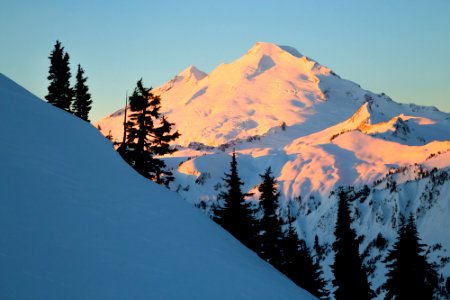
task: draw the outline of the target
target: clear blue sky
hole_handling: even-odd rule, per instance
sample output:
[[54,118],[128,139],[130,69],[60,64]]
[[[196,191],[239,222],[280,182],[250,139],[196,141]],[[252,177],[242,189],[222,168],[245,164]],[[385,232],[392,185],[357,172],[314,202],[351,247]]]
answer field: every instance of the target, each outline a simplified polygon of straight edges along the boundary
[[342,77],[357,82],[364,88],[377,93],[384,92],[398,102],[411,102],[424,105],[433,105],[444,111],[450,112],[450,0],[428,0],[326,1],[238,0],[216,1],[158,1],[38,0],[1,0],[0,13],[0,71],[43,99],[47,91],[48,56],[56,40],[60,40],[70,56],[73,74],[79,62],[85,69],[94,102],[90,118],[95,120],[114,111],[123,105],[126,90],[131,91],[142,76],[146,85],[157,87],[167,81],[190,65],[194,65],[208,73],[222,62],[230,62],[241,56],[258,40],[293,46],[304,54],[331,68]]

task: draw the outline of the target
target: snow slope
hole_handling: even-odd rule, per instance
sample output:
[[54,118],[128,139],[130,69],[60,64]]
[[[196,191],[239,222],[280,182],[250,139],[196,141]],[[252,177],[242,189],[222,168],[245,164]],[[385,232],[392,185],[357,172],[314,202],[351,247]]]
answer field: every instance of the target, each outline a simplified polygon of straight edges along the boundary
[[264,262],[190,205],[181,200],[176,194],[149,182],[138,175],[115,153],[111,144],[91,125],[40,100],[4,76],[0,74],[0,121],[3,129],[2,146],[0,152],[0,299],[314,299],[311,295],[299,288]]

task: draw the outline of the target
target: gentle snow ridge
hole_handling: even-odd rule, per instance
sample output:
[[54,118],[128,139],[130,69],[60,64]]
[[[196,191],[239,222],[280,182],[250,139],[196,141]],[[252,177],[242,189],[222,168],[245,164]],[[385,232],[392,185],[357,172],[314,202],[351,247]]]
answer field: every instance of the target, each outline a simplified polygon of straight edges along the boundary
[[110,143],[90,124],[43,102],[0,74],[0,121],[4,130],[0,152],[0,299],[315,299],[311,295],[299,288],[239,243],[227,233],[173,193],[140,177],[117,154]]

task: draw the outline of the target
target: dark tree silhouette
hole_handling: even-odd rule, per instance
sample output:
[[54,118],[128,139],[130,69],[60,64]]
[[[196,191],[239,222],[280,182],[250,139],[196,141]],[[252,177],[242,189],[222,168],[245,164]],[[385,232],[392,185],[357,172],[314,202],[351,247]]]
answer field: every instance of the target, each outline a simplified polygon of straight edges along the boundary
[[248,194],[242,192],[241,187],[243,184],[238,174],[236,155],[233,150],[232,156],[232,160],[230,164],[230,173],[225,173],[225,177],[223,179],[226,189],[218,195],[219,204],[214,209],[214,220],[249,248],[254,249],[254,241],[255,231],[253,211],[250,204],[245,201],[245,198]]
[[445,286],[446,292],[450,299],[450,277],[447,277],[445,284]]
[[84,120],[89,122],[89,113],[91,109],[92,100],[89,91],[88,87],[86,83],[87,78],[84,75],[84,70],[79,64],[78,67],[76,77],[76,82],[73,91],[73,96],[72,110],[73,114]]
[[263,216],[259,222],[258,231],[259,229],[258,241],[256,248],[259,255],[264,259],[276,267],[280,265],[281,255],[280,243],[283,236],[281,229],[283,223],[278,216],[277,209],[279,212],[279,201],[278,203],[279,194],[276,181],[273,175],[270,166],[261,176],[262,182],[258,188],[260,193],[259,202],[263,212]]
[[325,253],[325,251],[324,247],[319,244],[319,239],[317,234],[316,233],[314,240],[314,244],[313,248],[316,254],[316,258],[318,261],[322,260],[322,258]]
[[44,97],[49,103],[62,109],[70,112],[70,107],[71,105],[73,92],[70,86],[70,79],[71,75],[69,65],[69,55],[64,52],[64,47],[62,47],[60,42],[56,41],[54,48],[49,57],[50,61],[49,74],[47,78],[50,82],[48,89],[48,94]]
[[121,148],[121,154],[130,165],[143,176],[157,183],[167,186],[174,179],[171,171],[167,169],[165,162],[154,156],[159,156],[175,152],[176,148],[170,146],[170,142],[176,140],[180,135],[177,131],[173,132],[172,127],[174,124],[169,122],[160,112],[161,106],[161,101],[159,96],[154,95],[151,91],[153,89],[143,87],[142,79],[137,82],[137,85],[133,93],[129,98],[130,118],[125,127],[127,131],[126,136],[126,146]]
[[393,247],[384,261],[388,270],[387,276],[387,280],[383,285],[383,289],[387,291],[385,299],[396,299],[400,300],[413,299],[433,300],[433,295],[438,286],[438,277],[437,273],[432,265],[428,263],[424,251],[425,244],[421,244],[414,217],[411,215],[405,223],[399,226],[397,239]]
[[328,299],[328,292],[326,289],[326,283],[322,277],[322,271],[318,262],[314,262],[311,253],[304,240],[300,240],[292,222],[289,222],[288,229],[281,243],[282,253],[282,262],[279,270],[292,280],[295,283],[320,299]]
[[336,300],[352,300],[350,299],[360,300],[371,299],[373,295],[368,282],[367,275],[362,265],[362,260],[359,254],[359,243],[357,239],[356,232],[351,227],[352,221],[346,193],[341,189],[338,194],[339,198],[337,219],[334,233],[336,239],[332,246],[335,253],[335,259],[334,263],[331,267],[335,278],[332,282],[336,289],[334,293]]

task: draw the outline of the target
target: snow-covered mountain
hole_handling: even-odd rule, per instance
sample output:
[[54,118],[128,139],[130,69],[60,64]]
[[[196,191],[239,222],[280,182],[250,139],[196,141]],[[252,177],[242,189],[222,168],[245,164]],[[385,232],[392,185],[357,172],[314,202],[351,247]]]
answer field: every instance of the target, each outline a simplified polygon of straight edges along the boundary
[[[231,63],[220,65],[208,75],[191,66],[154,92],[162,97],[163,109],[182,135],[178,142],[181,150],[168,159],[178,173],[176,185],[186,186],[193,183],[202,174],[216,182],[227,165],[222,163],[220,168],[212,167],[210,162],[223,152],[236,148],[246,169],[252,170],[245,178],[249,188],[257,184],[258,176],[266,167],[271,166],[275,171],[285,198],[327,197],[332,190],[341,185],[370,184],[381,178],[393,168],[414,164],[423,164],[432,156],[439,155],[450,150],[450,115],[434,108],[396,103],[384,94],[378,95],[363,89],[355,83],[342,79],[331,70],[302,55],[295,48],[259,42],[242,57]],[[98,122],[104,134],[111,133],[118,141],[123,135],[123,108]],[[198,188],[194,194],[190,191],[185,197],[195,202],[209,194],[216,195],[208,184],[204,189]],[[442,168],[450,165],[447,159],[441,159],[437,167]]]
[[[445,276],[450,276],[450,265],[446,263],[450,248],[450,237],[447,231],[450,225],[450,115],[431,107],[396,103],[386,95],[373,93],[363,89],[357,84],[341,78],[328,68],[301,54],[295,48],[267,43],[258,43],[243,56],[230,64],[222,64],[208,75],[192,66],[153,92],[161,95],[163,109],[182,135],[178,142],[181,150],[166,158],[167,163],[174,168],[176,179],[171,187],[191,203],[201,203],[205,207],[214,202],[221,187],[223,173],[228,171],[229,153],[234,147],[238,155],[239,170],[247,191],[254,192],[254,200],[258,197],[256,186],[260,183],[260,175],[269,165],[277,178],[284,204],[297,200],[300,214],[298,225],[299,231],[311,246],[316,233],[324,246],[332,243],[336,211],[335,190],[340,186],[355,186],[356,200],[352,203],[355,214],[355,228],[364,239],[361,251],[367,253],[365,263],[375,266],[370,279],[374,288],[379,288],[385,272],[380,260],[387,251],[373,248],[374,240],[380,235],[392,244],[400,216],[414,212],[417,216],[418,228],[425,243],[436,246],[430,255],[441,267],[440,272]],[[110,133],[119,140],[122,136],[123,109],[99,121],[103,134]],[[322,262],[329,280],[332,276],[329,267],[333,254],[330,250]]]
[[[211,146],[216,146],[238,139],[244,139],[258,135],[265,135],[269,130],[284,125],[298,129],[295,134],[299,136],[317,132],[350,118],[365,102],[369,100],[372,113],[370,122],[388,121],[395,117],[419,115],[424,118],[443,120],[449,116],[434,108],[411,105],[401,105],[394,102],[387,96],[374,94],[361,88],[355,83],[342,79],[327,67],[321,65],[290,47],[276,45],[268,43],[258,43],[243,56],[232,63],[220,65],[208,75],[192,66],[162,86],[154,89],[154,93],[162,96],[163,110],[176,125],[182,136],[177,142],[185,146],[192,142],[196,142]],[[98,122],[104,132],[111,132],[114,137],[122,137],[123,108]],[[418,131],[418,139],[422,132]]]
[[40,100],[4,76],[0,74],[0,120],[3,130],[0,154],[0,299],[315,299],[311,295],[296,286],[202,214],[174,193],[144,179],[131,169],[115,152],[110,142],[103,137],[89,124]]

